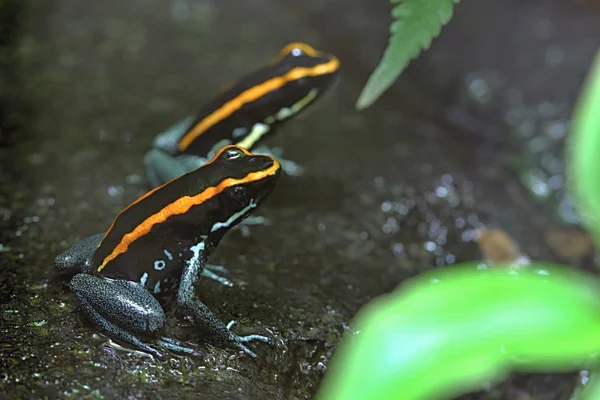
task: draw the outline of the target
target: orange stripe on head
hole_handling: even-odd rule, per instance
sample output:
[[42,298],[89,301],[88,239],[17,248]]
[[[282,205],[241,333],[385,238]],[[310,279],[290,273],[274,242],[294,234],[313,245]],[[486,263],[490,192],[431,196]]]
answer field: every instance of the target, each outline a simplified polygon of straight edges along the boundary
[[311,67],[298,67],[294,68],[283,75],[265,81],[241,93],[233,99],[229,101],[203,119],[190,130],[180,141],[178,145],[179,151],[184,151],[200,135],[239,109],[245,104],[255,101],[266,94],[282,87],[289,82],[306,77],[323,75],[335,72],[339,67],[339,60],[334,56],[330,61]]
[[294,42],[287,45],[280,51],[279,58],[280,59],[284,58],[288,54],[294,49],[298,49],[307,55],[311,57],[315,57],[323,55],[323,53],[319,52],[309,45],[304,43],[298,42]]
[[[273,161],[273,165],[265,170],[257,171],[249,173],[245,177],[237,179],[233,178],[226,178],[217,185],[207,188],[198,194],[193,196],[185,196],[179,198],[148,217],[143,222],[136,226],[134,230],[122,237],[120,242],[104,260],[97,270],[98,272],[105,268],[107,264],[119,255],[125,253],[131,244],[140,238],[149,233],[153,226],[164,222],[171,216],[184,214],[192,207],[201,204],[207,200],[222,192],[229,187],[253,181],[257,181],[276,174],[280,168],[280,164],[276,159],[271,157]],[[235,146],[224,146],[210,161],[203,165],[204,166],[213,162],[227,149],[233,147],[240,149],[248,156],[254,156],[245,149]],[[143,195],[124,210],[120,214],[152,193],[167,183]],[[117,217],[105,235],[103,239],[107,236],[118,218]]]

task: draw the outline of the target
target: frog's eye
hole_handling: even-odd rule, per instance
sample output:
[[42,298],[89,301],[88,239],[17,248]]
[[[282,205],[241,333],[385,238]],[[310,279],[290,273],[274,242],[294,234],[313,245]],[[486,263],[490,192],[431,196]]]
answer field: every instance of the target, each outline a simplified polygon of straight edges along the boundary
[[227,149],[224,153],[224,158],[228,160],[232,160],[243,157],[244,153],[240,149],[236,148],[230,148],[232,149]]
[[309,55],[311,56],[315,54],[315,50],[313,48],[306,44],[298,42],[294,42],[289,44],[285,46],[281,52],[281,57],[291,56],[292,57],[297,57]]
[[289,54],[295,57],[298,57],[306,54],[301,47],[292,47],[289,52]]

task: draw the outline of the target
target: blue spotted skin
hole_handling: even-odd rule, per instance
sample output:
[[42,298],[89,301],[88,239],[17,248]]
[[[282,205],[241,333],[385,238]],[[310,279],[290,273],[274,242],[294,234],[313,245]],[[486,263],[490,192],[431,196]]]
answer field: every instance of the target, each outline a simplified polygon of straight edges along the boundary
[[[251,341],[271,342],[269,338],[259,335],[238,336],[230,330],[232,323],[225,325],[196,297],[195,286],[201,275],[231,286],[231,282],[218,274],[226,271],[223,267],[207,264],[208,259],[225,234],[247,218],[273,190],[280,172],[280,164],[272,157],[252,154],[242,148],[231,146],[225,148],[210,162],[143,196],[120,213],[105,234],[96,234],[83,239],[55,259],[55,268],[60,274],[73,275],[70,287],[77,302],[99,332],[114,340],[162,359],[164,356],[156,347],[187,354],[198,355],[195,350],[173,339],[161,335],[166,321],[162,305],[174,298],[177,312],[198,327],[212,343],[224,347],[237,347],[253,357],[257,357],[244,343]],[[157,215],[162,216],[172,211],[162,222],[153,224],[126,247],[118,245],[147,221]],[[184,200],[192,205],[186,212],[166,207]],[[212,189],[232,180],[220,191],[214,193]]]

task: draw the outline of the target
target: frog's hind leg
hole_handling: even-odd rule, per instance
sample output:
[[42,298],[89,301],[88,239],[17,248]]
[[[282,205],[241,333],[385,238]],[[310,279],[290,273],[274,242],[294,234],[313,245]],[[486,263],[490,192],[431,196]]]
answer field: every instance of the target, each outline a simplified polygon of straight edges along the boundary
[[174,157],[169,154],[157,149],[149,150],[144,157],[144,165],[146,172],[147,181],[150,188],[154,188],[159,186],[188,172],[189,172],[182,164],[178,162],[177,157]]
[[74,244],[71,248],[60,254],[55,258],[54,265],[55,268],[59,273],[73,275],[82,272],[88,272],[91,266],[92,257],[103,237],[104,233],[99,233],[85,238]]
[[129,344],[135,348],[150,354],[159,358],[163,358],[162,354],[154,348],[141,340],[139,336],[154,336],[163,328],[165,321],[165,314],[157,300],[142,286],[134,282],[122,280],[113,280],[87,274],[77,274],[71,281],[71,288],[76,299],[87,316],[101,333],[114,340]]
[[205,163],[206,159],[196,156],[189,155],[173,156],[161,150],[153,149],[145,153],[144,162],[148,184],[152,189],[176,178],[199,167]]
[[181,138],[187,131],[190,126],[194,121],[194,117],[188,116],[176,122],[159,134],[154,139],[152,147],[166,152],[170,154],[175,154],[177,150],[177,146]]

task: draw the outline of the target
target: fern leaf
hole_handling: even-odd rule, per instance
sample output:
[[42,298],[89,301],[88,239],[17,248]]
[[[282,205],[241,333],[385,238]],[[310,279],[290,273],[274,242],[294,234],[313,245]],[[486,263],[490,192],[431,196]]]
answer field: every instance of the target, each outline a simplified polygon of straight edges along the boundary
[[390,26],[391,35],[387,47],[379,64],[369,78],[356,104],[356,108],[360,110],[369,106],[391,86],[412,59],[418,56],[422,50],[428,49],[433,39],[439,35],[442,26],[448,22],[452,15],[454,5],[461,0],[391,0],[392,3],[400,3],[392,9],[392,16],[394,20]]

